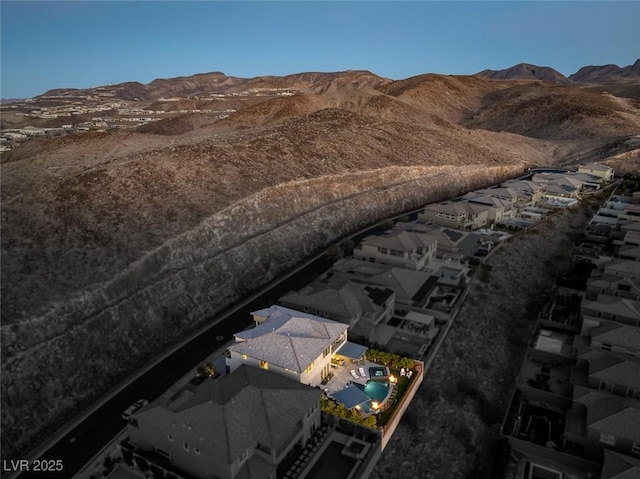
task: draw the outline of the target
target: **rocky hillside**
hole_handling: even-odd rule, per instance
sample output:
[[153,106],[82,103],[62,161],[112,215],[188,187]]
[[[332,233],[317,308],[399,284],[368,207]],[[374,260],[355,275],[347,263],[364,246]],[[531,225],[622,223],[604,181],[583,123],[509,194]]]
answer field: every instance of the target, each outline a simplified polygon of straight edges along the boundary
[[[217,312],[343,234],[398,212],[520,174],[528,166],[553,164],[573,159],[577,147],[601,159],[637,151],[638,109],[632,104],[593,92],[527,81],[494,81],[486,78],[427,75],[392,82],[365,71],[330,74],[313,73],[246,81],[241,88],[293,89],[275,98],[256,95],[249,102],[236,101],[233,112],[223,119],[210,113],[177,114],[133,130],[79,133],[52,139],[32,139],[1,156],[2,241],[2,449],[7,455],[18,457],[140,365]],[[218,82],[234,89],[240,80],[217,73],[120,88],[130,94],[163,97],[213,91]],[[612,138],[629,149],[615,152],[607,150]],[[208,99],[184,98],[175,101],[197,103]]]
[[564,75],[550,67],[538,66],[525,63],[521,63],[507,69],[499,70],[492,70],[488,69],[477,73],[476,75],[492,79],[501,80],[540,80],[560,84],[567,84],[571,82]]
[[463,123],[469,127],[485,129],[493,131],[506,131],[540,139],[561,140],[604,138],[623,136],[632,136],[640,132],[640,118],[637,107],[633,103],[609,95],[567,86],[543,86],[539,83],[526,83],[490,93],[483,97],[482,106]]
[[636,83],[640,83],[640,58],[634,64],[622,67],[613,64],[598,66],[587,66],[583,67],[573,74],[569,76],[569,80],[573,82],[607,84],[619,82],[635,81]]

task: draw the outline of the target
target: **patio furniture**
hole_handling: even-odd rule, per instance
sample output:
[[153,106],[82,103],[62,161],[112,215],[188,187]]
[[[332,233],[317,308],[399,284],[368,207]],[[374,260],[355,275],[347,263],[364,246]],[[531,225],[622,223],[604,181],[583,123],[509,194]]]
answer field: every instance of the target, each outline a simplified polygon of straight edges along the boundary
[[366,373],[365,372],[364,367],[360,367],[359,370],[360,375],[363,379],[364,378],[366,377]]
[[355,370],[351,370],[350,372],[353,378],[357,380],[358,379],[360,379],[358,375]]

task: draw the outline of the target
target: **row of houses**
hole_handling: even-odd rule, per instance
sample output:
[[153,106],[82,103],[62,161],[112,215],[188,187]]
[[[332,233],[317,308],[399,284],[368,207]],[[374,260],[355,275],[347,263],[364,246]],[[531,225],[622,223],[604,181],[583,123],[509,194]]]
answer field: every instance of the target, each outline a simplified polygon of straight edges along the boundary
[[[400,224],[383,234],[366,237],[354,250],[353,257],[343,259],[310,285],[282,296],[277,304],[253,313],[254,327],[236,333],[218,368],[222,377],[193,379],[178,385],[134,414],[127,427],[128,439],[121,444],[123,456],[140,470],[152,470],[163,477],[260,478],[303,478],[318,473],[331,444],[339,444],[340,456],[354,461],[343,477],[367,477],[395,427],[366,428],[351,424],[341,429],[321,411],[320,403],[330,400],[363,419],[374,419],[392,400],[395,380],[410,381],[409,393],[395,418],[396,425],[422,380],[420,360],[395,377],[386,366],[366,360],[367,344],[383,345],[385,349],[422,359],[440,332],[439,326],[451,320],[468,287],[470,270],[464,259],[505,238],[492,230],[472,232],[416,222]],[[522,201],[502,202],[489,195],[493,204],[518,208],[534,207]],[[543,335],[539,345],[552,351],[558,348],[553,337]],[[480,202],[466,201],[460,204],[481,205],[482,197],[471,195]],[[521,185],[533,188],[531,181]]]
[[[584,253],[586,241],[576,246],[575,258],[583,264],[587,263],[585,287],[580,289],[558,286],[540,315],[539,327],[522,364],[511,406],[503,427],[503,432],[513,448],[523,454],[530,470],[544,471],[545,477],[598,477],[605,479],[624,477],[640,477],[640,305],[638,293],[640,278],[640,262],[614,254],[624,249],[612,248],[588,255]],[[620,218],[615,225],[610,223],[609,231],[624,246],[624,226],[630,224],[628,219]],[[602,207],[607,210],[611,209],[611,202],[630,205],[633,198],[612,196]],[[614,205],[619,212],[625,209]],[[595,239],[601,241],[604,234]]]
[[596,191],[613,178],[613,169],[604,165],[585,165],[579,167],[577,172],[536,172],[528,179],[509,180],[497,187],[473,191],[456,200],[427,205],[418,218],[423,223],[463,230],[472,230],[487,227],[493,224],[519,224],[513,221],[518,218],[531,218],[536,206],[541,207],[546,211],[575,205],[581,193]]

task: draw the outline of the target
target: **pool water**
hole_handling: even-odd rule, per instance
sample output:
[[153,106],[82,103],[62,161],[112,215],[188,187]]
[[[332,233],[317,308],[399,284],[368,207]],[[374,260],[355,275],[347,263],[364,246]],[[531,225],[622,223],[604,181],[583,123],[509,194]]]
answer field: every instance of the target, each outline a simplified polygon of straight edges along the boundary
[[373,400],[382,403],[386,399],[389,392],[390,385],[384,382],[376,381],[369,380],[364,386],[356,384],[363,392]]

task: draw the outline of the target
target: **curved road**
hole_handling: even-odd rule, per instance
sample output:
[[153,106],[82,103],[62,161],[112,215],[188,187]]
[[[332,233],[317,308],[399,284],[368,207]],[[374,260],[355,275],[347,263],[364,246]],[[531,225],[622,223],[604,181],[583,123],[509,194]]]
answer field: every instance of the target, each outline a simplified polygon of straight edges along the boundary
[[266,307],[276,302],[279,297],[293,289],[298,289],[331,266],[331,262],[322,254],[292,274],[236,309],[231,309],[232,313],[225,316],[206,330],[187,342],[139,376],[82,420],[44,452],[38,456],[38,460],[61,460],[64,470],[57,472],[37,473],[33,471],[24,471],[17,475],[9,471],[15,469],[10,461],[16,461],[21,458],[3,457],[2,477],[37,478],[70,478],[75,474],[121,431],[125,424],[121,417],[122,412],[134,401],[143,397],[158,397],[176,382],[231,338],[233,334],[249,326],[252,320],[249,312]]

